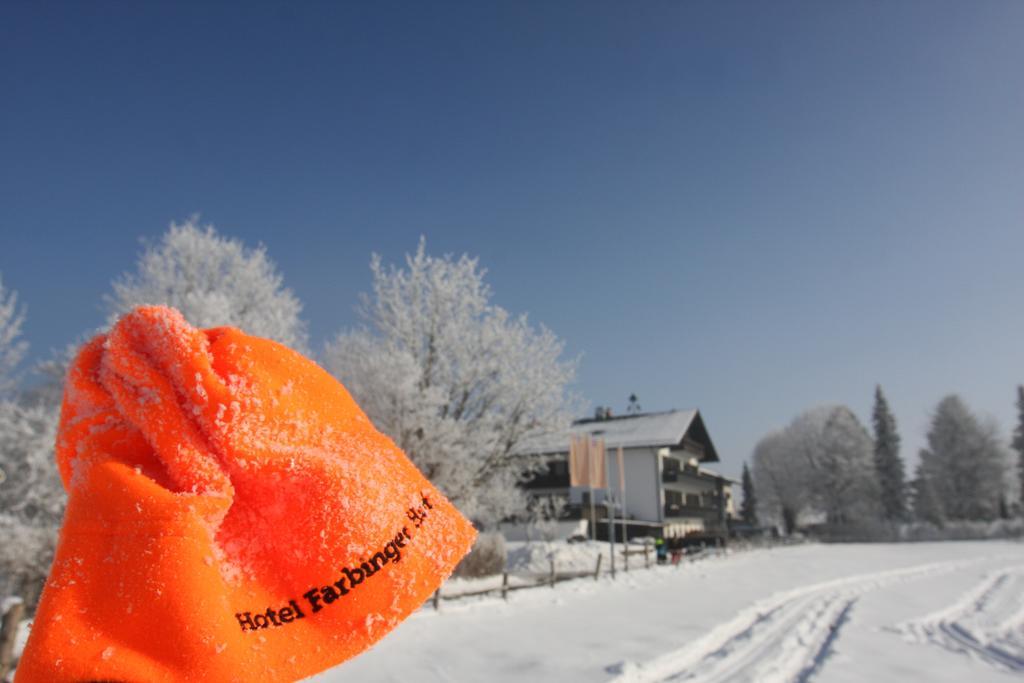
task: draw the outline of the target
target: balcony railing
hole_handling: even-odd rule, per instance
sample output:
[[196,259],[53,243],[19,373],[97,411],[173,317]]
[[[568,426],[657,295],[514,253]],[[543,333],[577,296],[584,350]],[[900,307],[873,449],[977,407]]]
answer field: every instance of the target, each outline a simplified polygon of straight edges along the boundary
[[666,517],[692,516],[696,517],[717,516],[719,511],[717,506],[699,505],[694,505],[670,503],[666,503],[664,507],[664,512]]
[[699,471],[698,467],[684,463],[681,467],[677,466],[668,466],[663,469],[662,474],[662,482],[667,483],[677,482],[686,477],[699,477]]

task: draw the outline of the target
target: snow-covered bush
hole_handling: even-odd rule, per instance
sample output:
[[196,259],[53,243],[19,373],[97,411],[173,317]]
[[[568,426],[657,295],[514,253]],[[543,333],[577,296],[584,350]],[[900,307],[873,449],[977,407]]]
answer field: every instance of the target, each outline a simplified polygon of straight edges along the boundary
[[874,519],[860,520],[840,525],[823,525],[807,530],[814,540],[826,542],[908,542],[931,541],[974,540],[1017,538],[1024,536],[1024,519],[1014,518],[989,521],[958,521],[946,522],[940,526],[926,521],[895,523]]
[[507,563],[507,551],[504,536],[499,533],[480,533],[471,550],[455,569],[454,576],[464,578],[473,578],[503,573]]
[[1024,519],[1016,518],[1014,519],[999,519],[991,521],[957,521],[949,522],[940,527],[929,523],[919,522],[899,526],[899,540],[910,541],[982,540],[1013,538],[1024,538]]
[[547,542],[552,542],[558,537],[560,528],[559,522],[567,506],[567,498],[563,496],[539,496],[532,499],[528,506],[528,521],[531,531],[531,538],[534,531],[537,537]]

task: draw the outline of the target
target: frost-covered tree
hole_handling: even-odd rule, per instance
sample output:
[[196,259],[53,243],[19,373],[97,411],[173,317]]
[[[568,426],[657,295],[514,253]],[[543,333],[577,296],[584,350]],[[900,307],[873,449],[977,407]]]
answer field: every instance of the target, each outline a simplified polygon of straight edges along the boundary
[[1014,433],[1012,444],[1013,448],[1017,453],[1018,459],[1019,506],[1023,516],[1024,514],[1024,386],[1020,385],[1017,388],[1017,404],[1018,418]]
[[363,296],[361,312],[368,327],[340,334],[325,349],[325,366],[343,382],[380,430],[392,437],[426,475],[468,515],[482,525],[491,525],[526,508],[518,483],[545,464],[524,451],[524,444],[538,435],[561,431],[569,424],[571,401],[566,389],[575,372],[575,362],[562,360],[563,344],[548,328],[532,326],[525,316],[515,317],[490,302],[491,294],[476,258],[427,255],[422,238],[415,254],[406,257],[405,268],[385,267],[377,254],[372,257],[373,296]]
[[27,343],[21,339],[21,330],[24,320],[24,309],[18,306],[16,292],[5,288],[0,278],[0,397],[8,396],[17,385],[16,371],[27,350]]
[[763,508],[773,508],[782,518],[789,533],[802,512],[823,514],[829,524],[844,524],[876,518],[879,512],[879,497],[870,436],[851,410],[843,406],[826,406],[813,408],[796,417],[786,428],[762,438],[754,452],[754,478]]
[[760,439],[755,447],[752,458],[753,466],[752,477],[759,499],[762,522],[767,517],[781,524],[787,536],[795,531],[798,519],[809,506],[807,492],[811,487],[808,478],[808,470],[795,455],[792,444],[785,430],[770,433]]
[[127,273],[113,283],[113,295],[107,297],[111,324],[121,315],[142,304],[161,304],[176,307],[192,325],[199,327],[236,326],[248,333],[276,340],[296,349],[305,350],[307,339],[306,326],[300,317],[302,305],[295,295],[283,285],[283,279],[262,244],[250,250],[239,240],[220,236],[211,225],[200,227],[195,217],[182,224],[172,224],[157,244],[147,246],[139,258],[134,273]]
[[19,594],[32,605],[51,562],[59,525],[66,499],[54,459],[54,444],[59,416],[62,378],[45,378],[30,389],[12,390],[0,401],[0,533],[5,540],[0,546],[0,574],[6,582],[0,588],[6,594]]
[[928,478],[925,474],[921,463],[919,463],[915,473],[915,478],[912,484],[914,494],[913,507],[914,516],[916,520],[926,522],[942,527],[945,522],[945,513]]
[[0,403],[0,465],[2,472],[0,486],[0,509],[31,524],[46,525],[59,522],[64,506],[65,496],[54,461],[54,447],[59,411],[43,402],[6,400]]
[[940,401],[933,415],[927,438],[927,447],[921,450],[921,473],[918,479],[924,479],[932,489],[945,518],[951,520],[992,520],[998,515],[998,499],[1005,491],[1006,456],[995,423],[979,421],[957,395],[950,395]]
[[876,386],[873,414],[874,440],[874,462],[877,473],[883,517],[890,521],[897,521],[906,519],[906,492],[904,464],[899,454],[900,440],[895,420],[880,386]]
[[59,412],[63,397],[65,377],[68,370],[82,345],[97,334],[103,333],[100,328],[90,333],[81,335],[77,340],[67,345],[62,349],[51,351],[50,357],[39,361],[31,370],[36,379],[31,385],[24,388],[20,393],[21,400],[36,404],[44,404]]
[[741,517],[745,523],[756,526],[758,524],[757,509],[757,502],[754,484],[748,465],[744,462],[742,473],[742,484],[743,500],[741,508]]
[[873,463],[872,442],[866,430],[850,409],[844,406],[821,406],[807,411],[794,419],[785,432],[791,444],[791,450],[809,471],[805,480],[810,487],[803,493],[817,510],[825,514],[827,523],[844,524],[877,516],[878,508],[877,481]]

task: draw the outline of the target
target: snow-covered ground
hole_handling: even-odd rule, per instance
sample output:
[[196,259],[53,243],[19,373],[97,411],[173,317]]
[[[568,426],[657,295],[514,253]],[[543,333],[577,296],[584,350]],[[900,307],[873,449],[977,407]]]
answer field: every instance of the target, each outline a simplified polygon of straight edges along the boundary
[[1024,543],[987,541],[907,544],[810,545],[746,551],[670,567],[619,574],[617,581],[584,579],[510,594],[508,603],[496,597],[470,598],[442,604],[442,612],[422,609],[371,650],[346,664],[308,680],[318,683],[353,681],[613,681],[620,683],[667,681],[820,681],[826,683],[873,681],[1019,681],[1024,674]]

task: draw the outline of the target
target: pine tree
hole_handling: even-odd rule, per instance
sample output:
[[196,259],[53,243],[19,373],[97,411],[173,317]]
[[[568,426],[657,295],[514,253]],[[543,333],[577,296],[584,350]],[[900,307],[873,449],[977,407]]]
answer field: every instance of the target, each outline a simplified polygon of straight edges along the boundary
[[874,437],[874,463],[879,482],[883,516],[891,522],[906,519],[905,484],[905,472],[903,462],[899,454],[900,440],[895,420],[880,386],[876,386],[875,401],[873,413]]
[[746,463],[744,463],[742,474],[742,480],[743,502],[741,508],[741,516],[745,523],[755,527],[758,523],[757,516],[757,503],[752,476]]
[[1018,419],[1018,423],[1014,431],[1014,435],[1012,445],[1018,454],[1018,471],[1020,482],[1020,497],[1022,514],[1024,514],[1024,385],[1019,385],[1017,388],[1018,395],[1017,399]]

